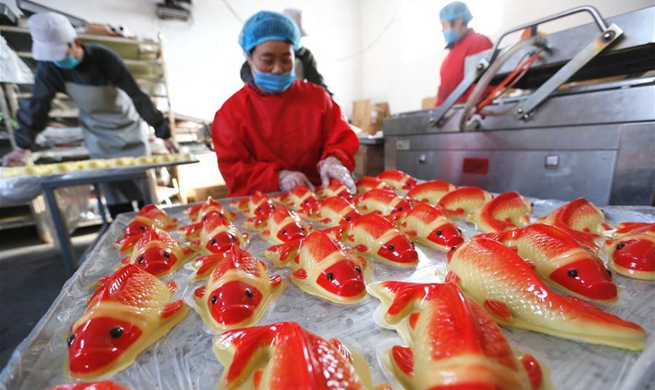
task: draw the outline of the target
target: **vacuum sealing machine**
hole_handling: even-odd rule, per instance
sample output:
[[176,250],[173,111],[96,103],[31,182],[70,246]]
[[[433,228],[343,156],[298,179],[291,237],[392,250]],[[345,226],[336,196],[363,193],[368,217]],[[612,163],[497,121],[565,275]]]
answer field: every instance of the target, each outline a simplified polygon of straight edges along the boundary
[[[655,205],[655,7],[650,7],[604,20],[595,8],[584,6],[508,30],[497,41],[494,48],[466,58],[464,79],[442,105],[433,109],[397,114],[384,121],[386,169],[398,169],[424,180],[441,179],[462,186],[479,186],[494,192],[514,190],[529,196],[567,200],[583,197],[597,204]],[[577,13],[589,14],[594,22],[548,35],[539,34],[537,27],[541,24]],[[499,48],[504,37],[523,30],[525,38],[504,49]],[[465,104],[454,104],[472,85],[474,89]]]

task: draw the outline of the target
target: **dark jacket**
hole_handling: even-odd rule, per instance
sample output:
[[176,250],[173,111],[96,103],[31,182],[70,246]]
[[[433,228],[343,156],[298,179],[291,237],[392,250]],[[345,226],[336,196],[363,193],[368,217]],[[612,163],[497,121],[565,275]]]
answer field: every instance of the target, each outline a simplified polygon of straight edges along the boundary
[[108,48],[97,44],[84,44],[83,48],[85,54],[83,59],[77,67],[71,70],[61,69],[50,62],[39,62],[35,74],[35,80],[31,98],[22,102],[17,115],[19,128],[15,133],[15,139],[18,147],[28,149],[32,146],[37,135],[48,125],[51,102],[57,92],[66,93],[66,83],[96,86],[110,85],[122,89],[131,99],[139,115],[150,125],[155,129],[156,136],[165,139],[170,137],[170,131],[168,123],[162,113],[156,109],[149,97],[139,87],[119,56]]

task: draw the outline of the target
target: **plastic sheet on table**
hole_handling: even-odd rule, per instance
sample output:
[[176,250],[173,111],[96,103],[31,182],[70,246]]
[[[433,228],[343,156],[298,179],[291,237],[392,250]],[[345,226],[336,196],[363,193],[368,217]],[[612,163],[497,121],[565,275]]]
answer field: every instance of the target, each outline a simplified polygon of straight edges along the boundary
[[[503,332],[515,348],[532,354],[548,368],[556,389],[637,389],[652,388],[655,384],[655,283],[630,279],[617,275],[613,278],[622,292],[618,304],[606,308],[610,312],[641,325],[648,331],[647,349],[641,353],[603,346],[575,342],[526,331],[503,328]],[[121,215],[91,252],[76,274],[66,283],[60,295],[29,336],[15,352],[0,379],[0,385],[8,389],[43,389],[49,386],[74,381],[65,376],[63,367],[67,355],[66,338],[71,325],[82,313],[98,279],[110,273],[121,257],[112,244],[120,235],[130,216]],[[290,282],[288,287],[269,309],[259,324],[281,321],[295,321],[310,331],[324,338],[337,338],[347,346],[359,352],[370,364],[375,383],[394,382],[379,363],[387,346],[404,344],[396,332],[376,325],[375,313],[380,302],[371,297],[357,304],[347,306],[330,303],[305,293]],[[141,354],[133,365],[111,379],[137,389],[216,389],[223,369],[212,352],[212,341],[215,335],[209,332],[198,315],[192,309],[186,318],[168,334]],[[374,262],[373,281],[396,280],[442,282],[446,273],[445,253],[419,246],[420,262],[416,269],[406,270],[382,266]],[[651,207],[608,207],[604,208],[611,224],[629,220],[655,221],[655,209]],[[168,278],[176,281],[179,286],[174,299],[190,296],[201,283],[189,283],[190,269],[185,268]],[[274,269],[269,261],[259,254],[269,245],[254,233],[248,250],[269,265],[269,272],[288,278],[289,269]],[[543,216],[563,202],[535,200],[535,217]],[[183,225],[189,221],[179,207],[167,210],[170,215],[180,218]],[[458,223],[468,238],[475,233],[475,228],[465,223]],[[236,222],[238,227],[246,219],[242,216]]]

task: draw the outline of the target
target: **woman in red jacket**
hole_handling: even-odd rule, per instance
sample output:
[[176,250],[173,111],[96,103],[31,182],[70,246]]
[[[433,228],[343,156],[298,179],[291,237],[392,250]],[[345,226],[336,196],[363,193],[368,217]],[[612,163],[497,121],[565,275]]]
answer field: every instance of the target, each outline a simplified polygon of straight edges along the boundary
[[212,136],[220,170],[227,184],[230,196],[241,196],[251,194],[258,190],[263,192],[286,191],[302,183],[311,188],[316,184],[327,185],[332,178],[340,181],[354,193],[355,187],[350,173],[354,168],[354,155],[359,145],[357,138],[350,128],[340,108],[321,87],[294,79],[294,51],[299,49],[300,33],[294,22],[286,16],[275,12],[261,11],[246,21],[239,38],[239,43],[247,55],[253,74],[253,80],[227,100],[216,114],[212,128]]

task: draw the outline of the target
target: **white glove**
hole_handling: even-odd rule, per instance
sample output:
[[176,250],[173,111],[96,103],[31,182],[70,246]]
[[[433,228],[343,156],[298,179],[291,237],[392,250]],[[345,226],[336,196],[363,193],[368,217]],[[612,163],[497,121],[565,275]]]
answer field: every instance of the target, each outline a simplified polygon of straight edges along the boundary
[[26,165],[30,162],[31,158],[31,154],[30,150],[19,148],[5,155],[2,159],[2,165],[6,167],[9,166],[22,166]]
[[307,186],[311,191],[315,190],[313,185],[308,179],[305,174],[297,171],[284,170],[280,170],[278,173],[279,186],[281,191],[289,191],[296,187],[296,186],[303,185]]
[[333,156],[329,156],[318,163],[317,168],[320,175],[323,187],[328,187],[330,182],[330,178],[334,179],[342,183],[352,194],[356,193],[356,187],[352,177],[348,169],[342,164],[340,160]]

